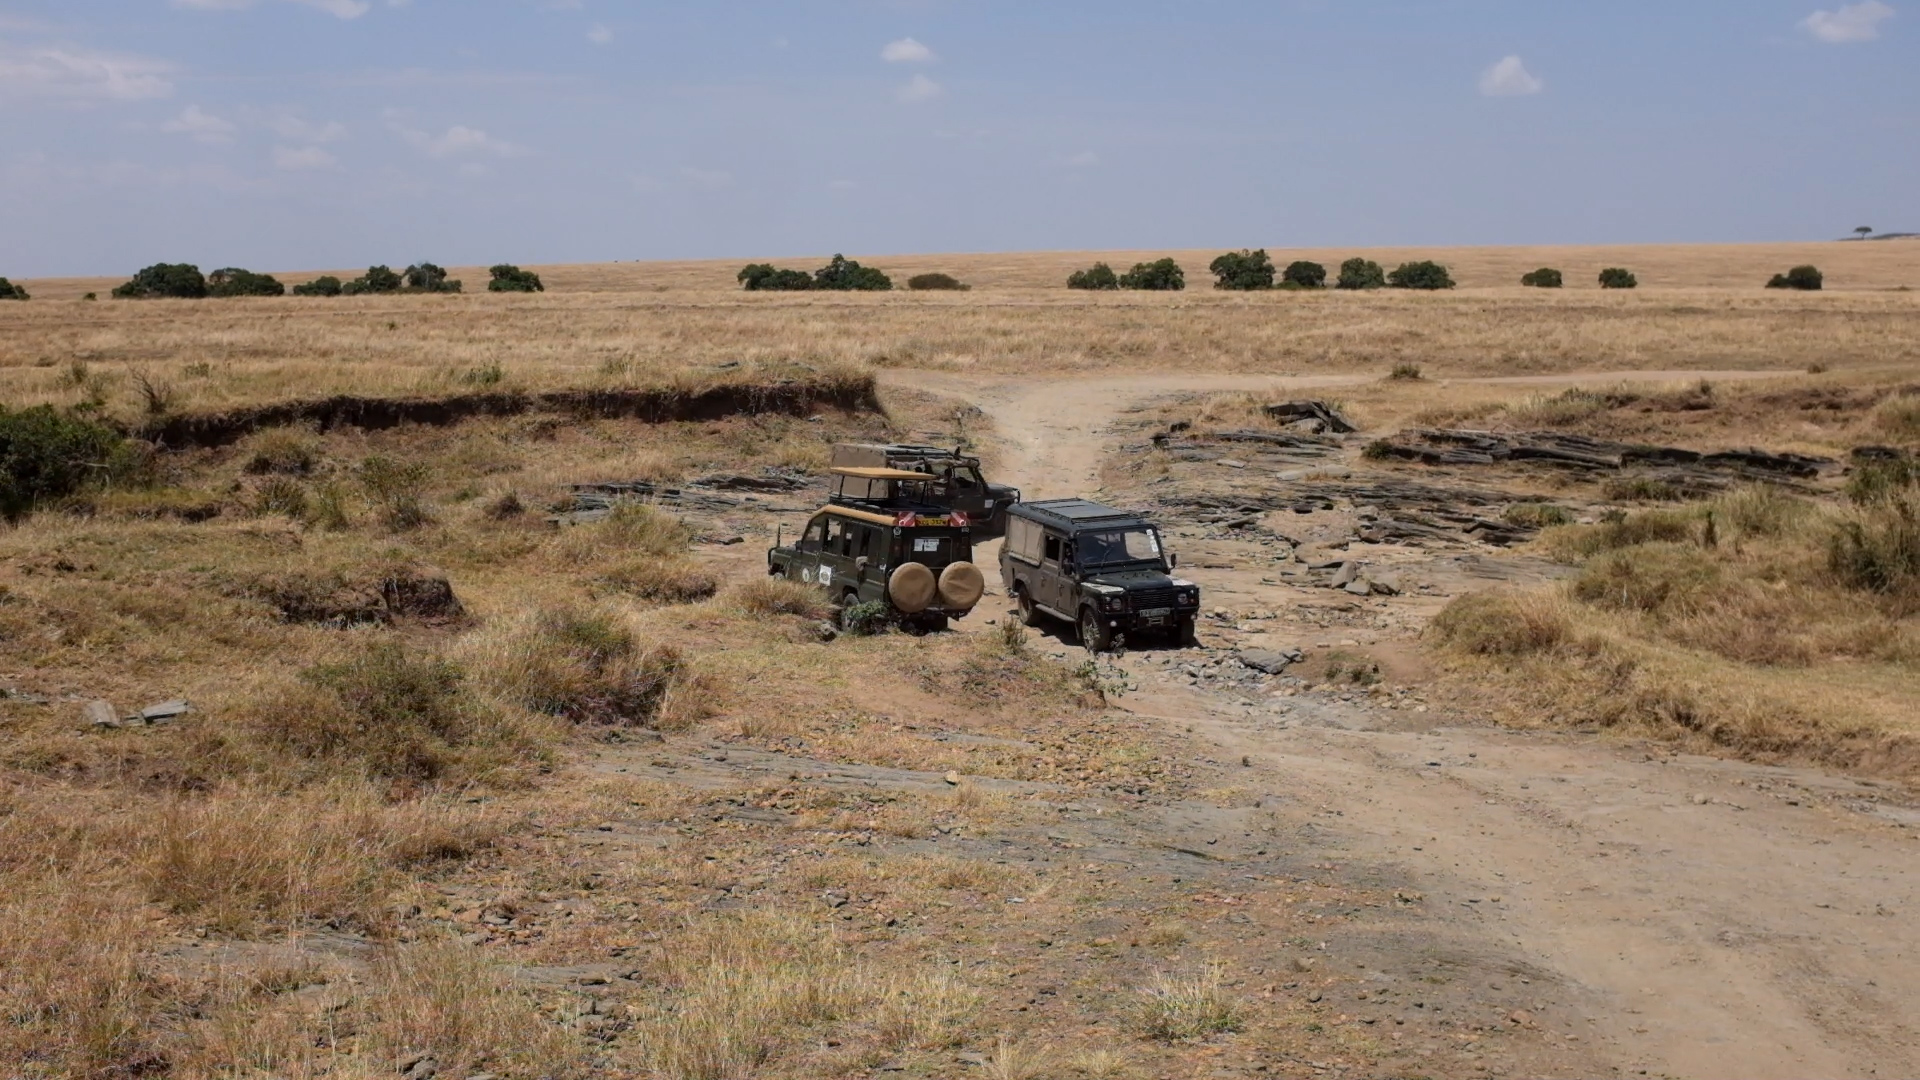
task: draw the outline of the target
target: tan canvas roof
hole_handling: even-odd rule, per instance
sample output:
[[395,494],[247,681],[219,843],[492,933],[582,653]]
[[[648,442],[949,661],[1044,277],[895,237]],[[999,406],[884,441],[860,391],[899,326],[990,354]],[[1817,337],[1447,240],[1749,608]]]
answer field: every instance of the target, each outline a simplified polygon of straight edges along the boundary
[[936,478],[926,473],[880,467],[837,467],[830,470],[831,474],[866,480],[915,481],[928,481]]

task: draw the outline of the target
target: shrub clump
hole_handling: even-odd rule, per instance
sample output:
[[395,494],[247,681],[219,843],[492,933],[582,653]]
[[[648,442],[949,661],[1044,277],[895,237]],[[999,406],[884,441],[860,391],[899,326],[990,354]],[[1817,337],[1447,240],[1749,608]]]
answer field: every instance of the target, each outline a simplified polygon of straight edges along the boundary
[[463,670],[441,657],[411,655],[398,643],[379,642],[340,662],[317,665],[302,672],[301,681],[319,694],[315,701],[290,702],[273,711],[275,719],[261,724],[267,741],[302,758],[353,761],[375,776],[429,780],[443,774],[451,760],[453,748],[471,734],[474,703],[463,691]]
[[129,281],[113,289],[112,296],[118,299],[177,298],[184,299],[200,299],[208,296],[208,282],[198,267],[188,264],[162,264],[147,267],[136,274]]
[[1148,291],[1180,291],[1185,288],[1184,271],[1173,258],[1168,257],[1149,263],[1139,263],[1119,278],[1119,288]]
[[825,619],[833,613],[832,603],[823,589],[806,583],[770,577],[742,584],[730,590],[722,600],[730,606],[751,615],[789,615],[812,619]]
[[1522,275],[1521,285],[1527,287],[1557,289],[1563,287],[1563,276],[1560,270],[1550,268],[1540,268]]
[[358,470],[357,477],[368,498],[374,503],[387,527],[395,531],[406,531],[431,522],[432,516],[425,499],[425,492],[430,473],[426,465],[418,462],[402,462],[376,454],[364,460]]
[[539,274],[508,264],[500,264],[489,268],[490,280],[488,286],[489,292],[516,292],[521,293],[544,292],[544,286]]
[[768,264],[750,264],[738,272],[737,279],[747,291],[810,291],[814,285],[813,277],[799,270],[780,269]]
[[294,286],[291,291],[293,296],[334,297],[342,295],[345,287],[339,278],[331,275],[323,275],[310,282]]
[[1806,291],[1821,291],[1824,285],[1824,276],[1817,267],[1810,265],[1792,267],[1787,273],[1774,275],[1767,284],[1768,289],[1784,289]]
[[1379,264],[1370,260],[1356,257],[1344,261],[1335,286],[1342,290],[1368,290],[1384,288],[1387,284],[1386,274]]
[[1455,285],[1447,268],[1435,262],[1425,260],[1405,263],[1388,275],[1387,283],[1391,288],[1432,291],[1452,289]]
[[1624,268],[1614,267],[1601,270],[1598,279],[1600,286],[1604,289],[1632,289],[1637,288],[1637,276],[1632,272]]
[[402,276],[384,265],[377,265],[369,268],[364,275],[342,285],[342,294],[352,296],[374,294],[387,294],[399,292],[404,284]]
[[1300,260],[1290,263],[1281,275],[1283,283],[1303,289],[1319,289],[1324,287],[1328,273],[1326,267],[1316,262]]
[[1920,492],[1911,486],[1890,493],[1867,505],[1856,508],[1837,525],[1828,545],[1828,568],[1847,587],[1910,601],[1920,600]]
[[686,661],[678,651],[667,645],[645,645],[616,615],[592,609],[561,607],[535,612],[486,635],[475,647],[475,667],[483,686],[528,710],[577,722],[614,726],[645,727],[656,725]]
[[95,421],[45,405],[12,411],[0,404],[0,516],[11,523],[26,517],[39,502],[69,496],[129,472],[135,456],[126,439],[118,432]]
[[30,299],[30,295],[24,287],[11,282],[6,278],[0,276],[0,301],[9,300],[25,301]]
[[458,293],[462,291],[462,281],[449,278],[445,269],[428,261],[408,267],[402,276],[404,291],[418,293]]
[[1264,290],[1274,286],[1275,268],[1267,252],[1263,249],[1252,251],[1244,250],[1222,254],[1211,262],[1209,269],[1216,277],[1216,288],[1230,290]]
[[891,279],[877,268],[864,267],[856,261],[846,259],[843,255],[836,254],[827,265],[815,271],[813,287],[818,290],[839,291],[889,291],[893,289]]
[[937,272],[913,275],[908,280],[907,284],[910,291],[969,291],[970,286],[948,274]]
[[1099,291],[1116,290],[1120,288],[1120,278],[1106,262],[1097,262],[1093,266],[1070,275],[1067,284],[1068,289]]
[[277,297],[286,295],[286,286],[270,275],[259,274],[240,268],[224,268],[213,271],[206,279],[208,296],[218,298],[243,297]]

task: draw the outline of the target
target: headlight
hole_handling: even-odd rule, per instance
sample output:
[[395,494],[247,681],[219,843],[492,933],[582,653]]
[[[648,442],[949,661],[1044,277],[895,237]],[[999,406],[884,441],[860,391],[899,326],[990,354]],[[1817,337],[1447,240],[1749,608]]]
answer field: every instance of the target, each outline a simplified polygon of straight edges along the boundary
[[1126,599],[1124,596],[1108,597],[1103,603],[1107,611],[1121,611],[1125,609],[1126,605]]
[[1179,600],[1181,604],[1187,606],[1196,606],[1198,603],[1198,590],[1180,593]]

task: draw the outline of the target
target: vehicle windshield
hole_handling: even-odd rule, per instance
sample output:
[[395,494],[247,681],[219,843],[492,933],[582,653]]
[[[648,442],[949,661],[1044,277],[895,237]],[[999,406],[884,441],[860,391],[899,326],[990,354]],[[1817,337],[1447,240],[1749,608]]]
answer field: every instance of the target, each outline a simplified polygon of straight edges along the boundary
[[1149,528],[1133,528],[1081,533],[1076,538],[1078,558],[1082,566],[1094,567],[1137,562],[1159,562],[1163,555],[1157,531]]

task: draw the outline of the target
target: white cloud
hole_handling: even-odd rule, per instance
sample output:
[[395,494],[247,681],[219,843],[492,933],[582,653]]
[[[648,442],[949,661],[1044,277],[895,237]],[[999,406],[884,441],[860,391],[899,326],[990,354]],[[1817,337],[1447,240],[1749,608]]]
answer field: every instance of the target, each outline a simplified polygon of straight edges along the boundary
[[933,61],[936,57],[930,48],[910,36],[889,43],[882,48],[880,56],[888,63],[920,63]]
[[230,143],[237,128],[232,122],[206,112],[196,105],[187,108],[177,116],[162,125],[162,130],[168,133],[185,134],[197,141],[210,144]]
[[1842,5],[1837,11],[1818,10],[1802,22],[1801,26],[1818,40],[1832,44],[1848,44],[1876,40],[1880,35],[1880,23],[1895,17],[1895,9],[1880,0],[1863,0],[1863,2]]
[[318,124],[290,115],[282,115],[267,121],[267,127],[275,133],[286,140],[308,143],[324,143],[338,141],[347,137],[348,129],[338,121]]
[[596,24],[587,34],[588,40],[597,45],[604,45],[613,41],[615,35],[609,28],[601,24]]
[[170,96],[174,87],[169,77],[176,70],[172,64],[145,57],[57,47],[11,48],[0,42],[0,97],[34,97],[82,101],[132,101]]
[[1543,92],[1545,83],[1528,71],[1520,57],[1516,56],[1507,56],[1482,73],[1479,84],[1480,91],[1484,96],[1497,97],[1528,96]]
[[337,159],[329,152],[317,146],[310,146],[297,148],[277,146],[272,151],[272,159],[276,168],[287,171],[305,171],[334,168],[337,164]]
[[[314,8],[342,19],[354,19],[366,14],[373,5],[367,0],[291,0],[289,1]],[[243,10],[253,7],[257,0],[173,0],[174,6],[194,10]],[[399,6],[403,0],[389,0],[390,5]]]
[[408,127],[390,119],[390,128],[411,145],[431,157],[443,159],[475,155],[479,156],[516,157],[529,153],[526,149],[510,142],[493,137],[484,130],[461,125],[452,126],[440,135]]
[[896,95],[902,103],[915,103],[930,100],[939,96],[944,92],[942,86],[924,74],[917,74],[910,82],[896,91]]

